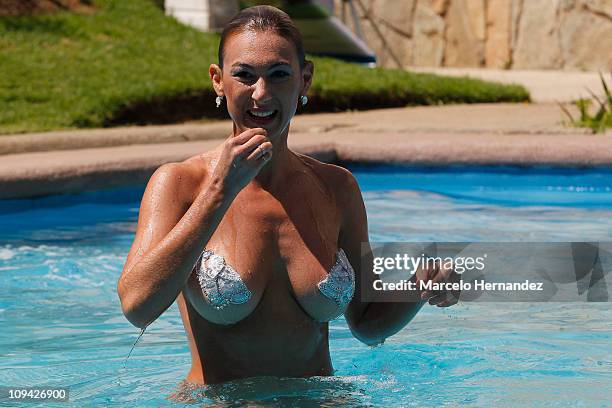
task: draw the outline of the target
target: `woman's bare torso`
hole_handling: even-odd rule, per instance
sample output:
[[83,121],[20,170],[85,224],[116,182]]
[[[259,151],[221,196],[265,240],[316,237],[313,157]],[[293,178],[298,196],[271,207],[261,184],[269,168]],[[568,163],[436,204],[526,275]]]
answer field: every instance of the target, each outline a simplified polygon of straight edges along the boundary
[[[252,182],[236,196],[205,248],[224,257],[227,264],[232,266],[252,294],[246,303],[228,305],[219,310],[206,301],[195,273],[191,274],[189,281],[177,300],[189,341],[192,358],[192,368],[186,380],[196,383],[212,383],[259,375],[293,376],[330,375],[333,371],[329,354],[327,322],[342,312],[334,302],[324,296],[317,288],[318,282],[325,278],[336,259],[341,222],[337,193],[332,189],[343,176],[336,166],[327,165],[301,156],[295,156],[290,172],[284,175],[279,183],[267,190]],[[204,181],[214,157],[203,160],[199,157],[186,160],[188,179],[195,191]]]

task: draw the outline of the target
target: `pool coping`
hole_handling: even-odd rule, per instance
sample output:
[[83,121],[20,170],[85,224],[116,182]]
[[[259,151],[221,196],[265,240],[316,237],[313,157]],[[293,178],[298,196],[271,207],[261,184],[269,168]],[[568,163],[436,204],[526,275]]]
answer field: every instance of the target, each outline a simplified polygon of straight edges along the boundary
[[[465,165],[489,166],[493,165],[579,167],[612,166],[612,132],[589,134],[580,129],[567,129],[551,124],[551,107],[511,105],[394,109],[356,113],[312,115],[296,120],[289,138],[289,148],[328,163],[371,163],[437,166]],[[175,126],[82,131],[75,131],[54,140],[64,140],[60,150],[22,152],[0,155],[0,199],[36,197],[61,193],[69,193],[140,184],[144,184],[156,168],[164,163],[180,161],[216,147],[231,130],[231,122],[219,122],[210,124],[192,124]],[[25,147],[43,134],[24,139]],[[96,147],[88,146],[83,140],[93,141]],[[444,113],[446,121],[434,121]],[[516,117],[522,119],[518,125],[512,126]],[[421,118],[422,124],[412,123]],[[51,138],[46,147],[53,145]],[[508,122],[501,127],[500,121]]]
[[[292,134],[290,147],[296,151],[329,163],[378,163],[437,166],[462,165],[493,165],[581,167],[612,166],[612,137],[600,138],[589,137],[589,143],[578,142],[566,135],[526,135],[499,136],[492,140],[480,135],[455,136],[424,134],[411,136],[392,134],[378,135],[377,140],[367,142],[346,134],[343,140],[333,142],[318,140],[319,136]],[[89,149],[26,153],[2,156],[0,166],[0,199],[33,197],[140,184],[144,184],[156,168],[164,163],[181,161],[200,152],[212,149],[222,140],[123,146]],[[550,138],[555,138],[555,150],[548,149],[551,142]]]

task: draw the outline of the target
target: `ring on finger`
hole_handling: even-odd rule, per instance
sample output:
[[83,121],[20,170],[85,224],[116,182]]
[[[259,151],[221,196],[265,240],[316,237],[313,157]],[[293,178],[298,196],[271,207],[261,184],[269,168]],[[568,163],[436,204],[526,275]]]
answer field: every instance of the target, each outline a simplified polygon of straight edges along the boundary
[[265,150],[260,144],[258,147],[258,149],[260,152],[258,156],[258,158],[260,158],[264,157],[267,152]]

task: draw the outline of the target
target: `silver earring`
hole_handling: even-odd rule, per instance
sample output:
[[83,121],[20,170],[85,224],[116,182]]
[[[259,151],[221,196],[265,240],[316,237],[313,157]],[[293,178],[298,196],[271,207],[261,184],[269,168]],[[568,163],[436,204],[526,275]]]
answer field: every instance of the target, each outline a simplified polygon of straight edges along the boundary
[[300,101],[303,107],[304,106],[308,103],[308,97],[306,95],[303,95],[300,97]]
[[222,103],[223,99],[223,96],[217,96],[216,99],[216,107],[219,108]]

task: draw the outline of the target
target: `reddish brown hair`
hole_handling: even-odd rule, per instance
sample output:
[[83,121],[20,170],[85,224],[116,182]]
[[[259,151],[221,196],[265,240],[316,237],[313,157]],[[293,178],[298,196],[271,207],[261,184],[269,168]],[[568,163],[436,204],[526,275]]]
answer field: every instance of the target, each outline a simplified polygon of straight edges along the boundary
[[295,24],[285,12],[277,8],[266,5],[262,5],[247,8],[238,13],[224,28],[222,33],[218,51],[219,66],[223,69],[224,48],[228,38],[233,34],[251,30],[266,31],[270,30],[292,42],[296,49],[300,66],[303,70],[305,63],[305,53],[301,34]]

